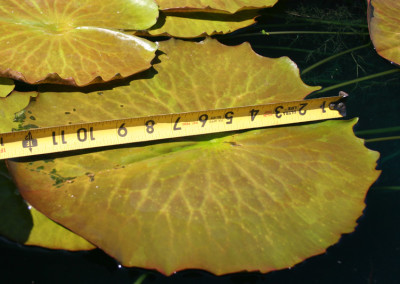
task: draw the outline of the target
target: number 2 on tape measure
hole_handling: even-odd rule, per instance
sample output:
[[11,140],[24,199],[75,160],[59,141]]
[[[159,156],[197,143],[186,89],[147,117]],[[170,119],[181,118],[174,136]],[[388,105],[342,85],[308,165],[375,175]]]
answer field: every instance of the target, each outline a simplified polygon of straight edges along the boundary
[[263,127],[337,118],[345,116],[346,109],[343,100],[347,95],[340,94],[336,97],[311,99],[306,101],[297,101],[209,110],[128,118],[105,121],[24,130],[6,133],[0,133],[0,159],[4,159],[34,155],[90,148],[179,137]]

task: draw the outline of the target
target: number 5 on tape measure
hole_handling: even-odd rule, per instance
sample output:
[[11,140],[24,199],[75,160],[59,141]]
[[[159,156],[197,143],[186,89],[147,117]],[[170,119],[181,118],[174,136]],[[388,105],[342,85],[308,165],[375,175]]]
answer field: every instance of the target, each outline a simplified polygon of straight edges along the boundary
[[210,110],[149,116],[69,125],[34,129],[4,133],[0,133],[0,159],[5,159],[90,148],[131,143],[179,137],[221,132],[297,123],[343,117],[345,112],[344,98],[348,95],[342,92],[338,96],[298,101]]

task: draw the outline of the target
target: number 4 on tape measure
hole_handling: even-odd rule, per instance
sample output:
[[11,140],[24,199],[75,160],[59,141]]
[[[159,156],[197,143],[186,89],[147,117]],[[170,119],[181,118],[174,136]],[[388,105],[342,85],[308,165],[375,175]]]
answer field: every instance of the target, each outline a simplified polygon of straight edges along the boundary
[[344,99],[348,95],[341,91],[338,96],[288,102],[220,109],[170,114],[112,120],[34,129],[4,133],[0,133],[0,159],[5,159],[90,148],[131,143],[179,137],[264,127],[338,118],[345,116],[345,108]]

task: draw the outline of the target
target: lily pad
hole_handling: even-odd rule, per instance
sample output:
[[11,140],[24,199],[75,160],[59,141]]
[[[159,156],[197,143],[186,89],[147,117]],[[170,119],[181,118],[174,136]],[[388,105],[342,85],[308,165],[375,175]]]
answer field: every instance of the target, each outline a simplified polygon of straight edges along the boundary
[[26,115],[24,109],[29,103],[32,97],[36,97],[37,93],[33,92],[26,93],[14,92],[14,93],[4,98],[0,98],[0,133],[9,132],[15,129],[21,129],[22,125],[26,119]]
[[183,38],[193,38],[207,35],[224,34],[246,27],[254,23],[254,19],[257,15],[259,9],[267,7],[272,7],[278,0],[264,1],[174,1],[162,0],[158,2],[162,11],[158,20],[157,24],[147,31],[148,34],[156,36],[159,35],[164,35]]
[[271,7],[276,4],[279,0],[236,0],[232,1],[214,0],[157,0],[161,10],[174,11],[191,11],[195,10],[202,11],[223,12],[234,13],[238,11],[246,9],[263,8]]
[[0,227],[0,234],[10,239],[26,245],[40,245],[55,249],[61,248],[71,250],[87,250],[95,247],[82,238],[57,224],[29,205],[24,202],[7,173],[5,166],[4,161],[0,161],[0,214],[1,218]]
[[[204,269],[217,274],[248,270],[268,271],[293,265],[310,256],[321,253],[340,238],[341,234],[353,231],[365,205],[364,198],[369,187],[380,173],[374,169],[378,154],[365,148],[362,140],[355,137],[352,128],[356,121],[331,121],[306,125],[263,129],[243,132],[194,137],[171,141],[130,145],[111,150],[49,156],[53,162],[16,160],[9,162],[10,171],[24,198],[42,213],[80,235],[120,261],[123,265],[154,268],[166,274],[186,268]],[[299,78],[299,72],[295,64],[287,58],[269,59],[255,54],[247,43],[230,48],[210,39],[199,44],[171,40],[160,44],[164,54],[160,55],[161,64],[156,65],[157,73],[153,78],[134,81],[129,85],[109,91],[90,93],[84,97],[79,93],[43,93],[25,110],[33,113],[39,126],[44,126],[134,116],[246,105],[301,99],[317,88],[304,85]],[[69,99],[63,110],[54,108],[64,97]]]
[[125,1],[121,0],[103,1],[97,1],[95,6],[92,1],[57,1],[51,0],[35,1],[1,0],[0,5],[0,75],[30,83],[57,83],[75,85],[84,85],[106,81],[131,75],[149,68],[156,49],[156,44],[144,39],[122,33],[114,29],[145,29],[154,25],[158,16],[158,8],[153,0]]
[[0,78],[0,98],[3,98],[10,94],[11,92],[14,88],[15,87],[14,82],[13,80],[6,78]]
[[400,64],[400,21],[398,16],[400,9],[400,2],[396,0],[368,0],[368,20],[371,39],[378,53],[387,60]]
[[[60,225],[56,223],[29,205],[28,205],[33,221],[33,225],[28,238],[24,243],[26,245],[42,246],[47,248],[56,249],[61,249],[73,251],[84,250],[90,250],[95,248],[95,246],[87,241],[83,238]],[[16,219],[14,216],[10,218]]]
[[255,18],[257,15],[258,10],[247,10],[232,14],[207,13],[203,12],[169,12],[161,13],[157,24],[147,31],[151,35],[155,36],[160,35],[164,35],[183,38],[193,38],[207,35],[224,34],[243,28],[255,23]]

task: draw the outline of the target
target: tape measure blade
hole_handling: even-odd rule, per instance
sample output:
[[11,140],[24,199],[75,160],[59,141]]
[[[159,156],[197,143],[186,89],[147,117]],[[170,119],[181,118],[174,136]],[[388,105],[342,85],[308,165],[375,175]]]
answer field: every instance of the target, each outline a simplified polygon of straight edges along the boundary
[[5,159],[68,151],[139,142],[223,132],[264,127],[299,123],[343,117],[345,112],[345,106],[343,102],[344,96],[333,97],[269,104],[190,112],[160,115],[77,124],[26,130],[0,134],[0,159]]

